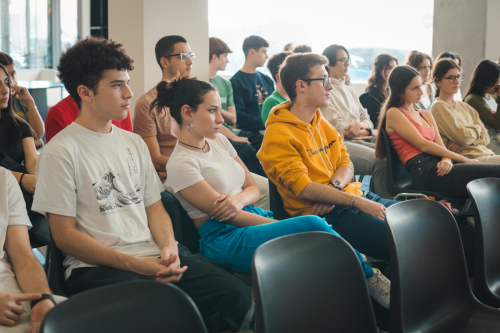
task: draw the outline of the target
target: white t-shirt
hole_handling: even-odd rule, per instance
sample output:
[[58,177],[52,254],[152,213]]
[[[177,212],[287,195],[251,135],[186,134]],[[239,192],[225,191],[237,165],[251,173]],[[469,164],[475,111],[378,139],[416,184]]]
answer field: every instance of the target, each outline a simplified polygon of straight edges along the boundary
[[210,151],[206,153],[189,150],[177,143],[167,164],[168,185],[185,210],[186,210],[191,219],[203,217],[208,215],[195,207],[185,200],[178,192],[193,185],[198,183],[203,180],[207,181],[211,187],[221,195],[228,194],[236,195],[240,193],[245,180],[245,172],[239,163],[235,161],[237,154],[235,150],[226,137],[219,133],[215,140],[206,139],[210,147]]
[[21,291],[15,277],[10,260],[4,249],[8,226],[20,225],[27,226],[29,230],[32,226],[26,211],[26,205],[20,187],[15,178],[10,171],[0,166],[0,247],[1,251],[0,256],[0,292],[7,293],[20,293]]
[[[149,229],[145,208],[161,200],[160,192],[164,190],[151,160],[148,148],[141,137],[113,126],[110,133],[102,134],[89,130],[73,122],[51,140],[43,149],[37,164],[36,175],[37,186],[32,209],[43,214],[49,213],[67,216],[76,217],[76,229],[114,250],[136,257],[159,257],[160,249],[154,240]],[[74,268],[94,266],[67,255],[64,261],[66,280]]]

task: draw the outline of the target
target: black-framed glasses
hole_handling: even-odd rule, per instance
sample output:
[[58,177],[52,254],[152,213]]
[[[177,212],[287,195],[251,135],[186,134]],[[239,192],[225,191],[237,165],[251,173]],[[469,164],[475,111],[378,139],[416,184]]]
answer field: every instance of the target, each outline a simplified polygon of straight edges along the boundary
[[455,76],[451,75],[447,77],[442,78],[445,79],[449,79],[447,80],[451,83],[454,83],[456,79],[458,79],[460,83],[461,82],[463,81],[465,75],[460,74],[460,75]]
[[313,81],[323,81],[323,86],[326,87],[327,87],[330,82],[331,84],[332,79],[328,77],[323,77],[325,78],[318,78],[306,79],[302,79],[300,80],[308,82]]
[[164,57],[166,58],[172,57],[175,56],[179,56],[181,60],[181,61],[185,62],[188,57],[194,62],[196,58],[196,53],[192,53],[183,52],[166,56]]
[[349,62],[349,59],[347,58],[344,58],[340,59],[336,59],[336,62],[341,62],[342,64],[343,65],[344,65]]

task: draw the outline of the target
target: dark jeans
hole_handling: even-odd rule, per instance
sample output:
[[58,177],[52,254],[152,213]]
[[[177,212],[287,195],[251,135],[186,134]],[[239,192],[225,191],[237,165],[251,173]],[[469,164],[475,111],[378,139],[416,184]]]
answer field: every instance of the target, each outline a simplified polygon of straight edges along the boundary
[[263,169],[259,159],[258,159],[256,155],[257,151],[254,147],[246,143],[242,143],[230,141],[242,161],[249,170],[249,171],[253,173],[267,178],[267,176]]
[[[386,230],[385,221],[366,214],[362,213],[357,210],[341,206],[335,206],[333,210],[328,214],[324,216],[327,222],[332,225],[332,228],[354,248],[361,253],[376,259],[382,260],[389,262],[390,256]],[[383,199],[371,192],[366,192],[365,198],[383,204],[386,208],[398,201]],[[384,274],[388,277],[390,276],[390,265],[388,265]]]
[[254,151],[259,151],[261,147],[263,139],[263,135],[258,131],[251,131],[241,130],[239,134],[237,135],[240,137],[246,137],[250,140],[251,146],[256,150]]
[[[211,316],[218,312],[223,311],[229,314],[240,327],[251,305],[251,297],[250,288],[238,278],[219,267],[210,263],[202,256],[198,254],[193,254],[185,247],[179,244],[179,256],[182,266],[189,266],[181,279],[176,285],[186,292],[192,298],[199,310],[210,332],[212,326]],[[149,280],[148,277],[128,271],[120,270],[104,266],[99,267],[87,267],[74,269],[66,282],[71,295],[91,289],[121,282],[140,280]]]
[[455,164],[449,173],[442,177],[437,177],[437,165],[441,160],[441,158],[433,155],[423,153],[414,157],[406,162],[405,166],[410,172],[412,178],[413,186],[418,190],[422,190],[433,191],[445,196],[454,197],[468,197],[466,186],[472,180],[489,177],[500,178],[500,164],[467,164],[463,163]]

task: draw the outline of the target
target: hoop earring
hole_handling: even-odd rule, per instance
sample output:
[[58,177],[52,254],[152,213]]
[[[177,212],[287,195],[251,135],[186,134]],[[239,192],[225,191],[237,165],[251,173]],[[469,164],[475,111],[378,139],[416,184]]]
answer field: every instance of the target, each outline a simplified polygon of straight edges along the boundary
[[191,132],[192,132],[193,128],[193,123],[191,122],[192,123],[188,123],[187,128],[188,126],[188,131]]

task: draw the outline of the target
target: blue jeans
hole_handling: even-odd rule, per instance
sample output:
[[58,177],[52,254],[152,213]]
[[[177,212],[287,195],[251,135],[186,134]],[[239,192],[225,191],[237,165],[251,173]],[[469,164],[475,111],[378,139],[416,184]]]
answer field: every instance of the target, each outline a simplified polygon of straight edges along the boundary
[[[324,219],[317,216],[308,215],[260,225],[244,227],[238,227],[231,225],[212,219],[207,220],[198,230],[200,237],[200,253],[207,259],[213,262],[220,263],[230,262],[235,271],[251,273],[251,264],[254,253],[259,246],[270,240],[283,236],[306,232],[311,232],[318,231],[330,233],[338,237],[340,237]],[[263,210],[252,206],[248,206],[243,209],[248,212],[269,218],[272,218],[272,212]],[[373,270],[364,261],[359,252],[355,250],[364,272],[364,274],[367,279],[373,276]]]

